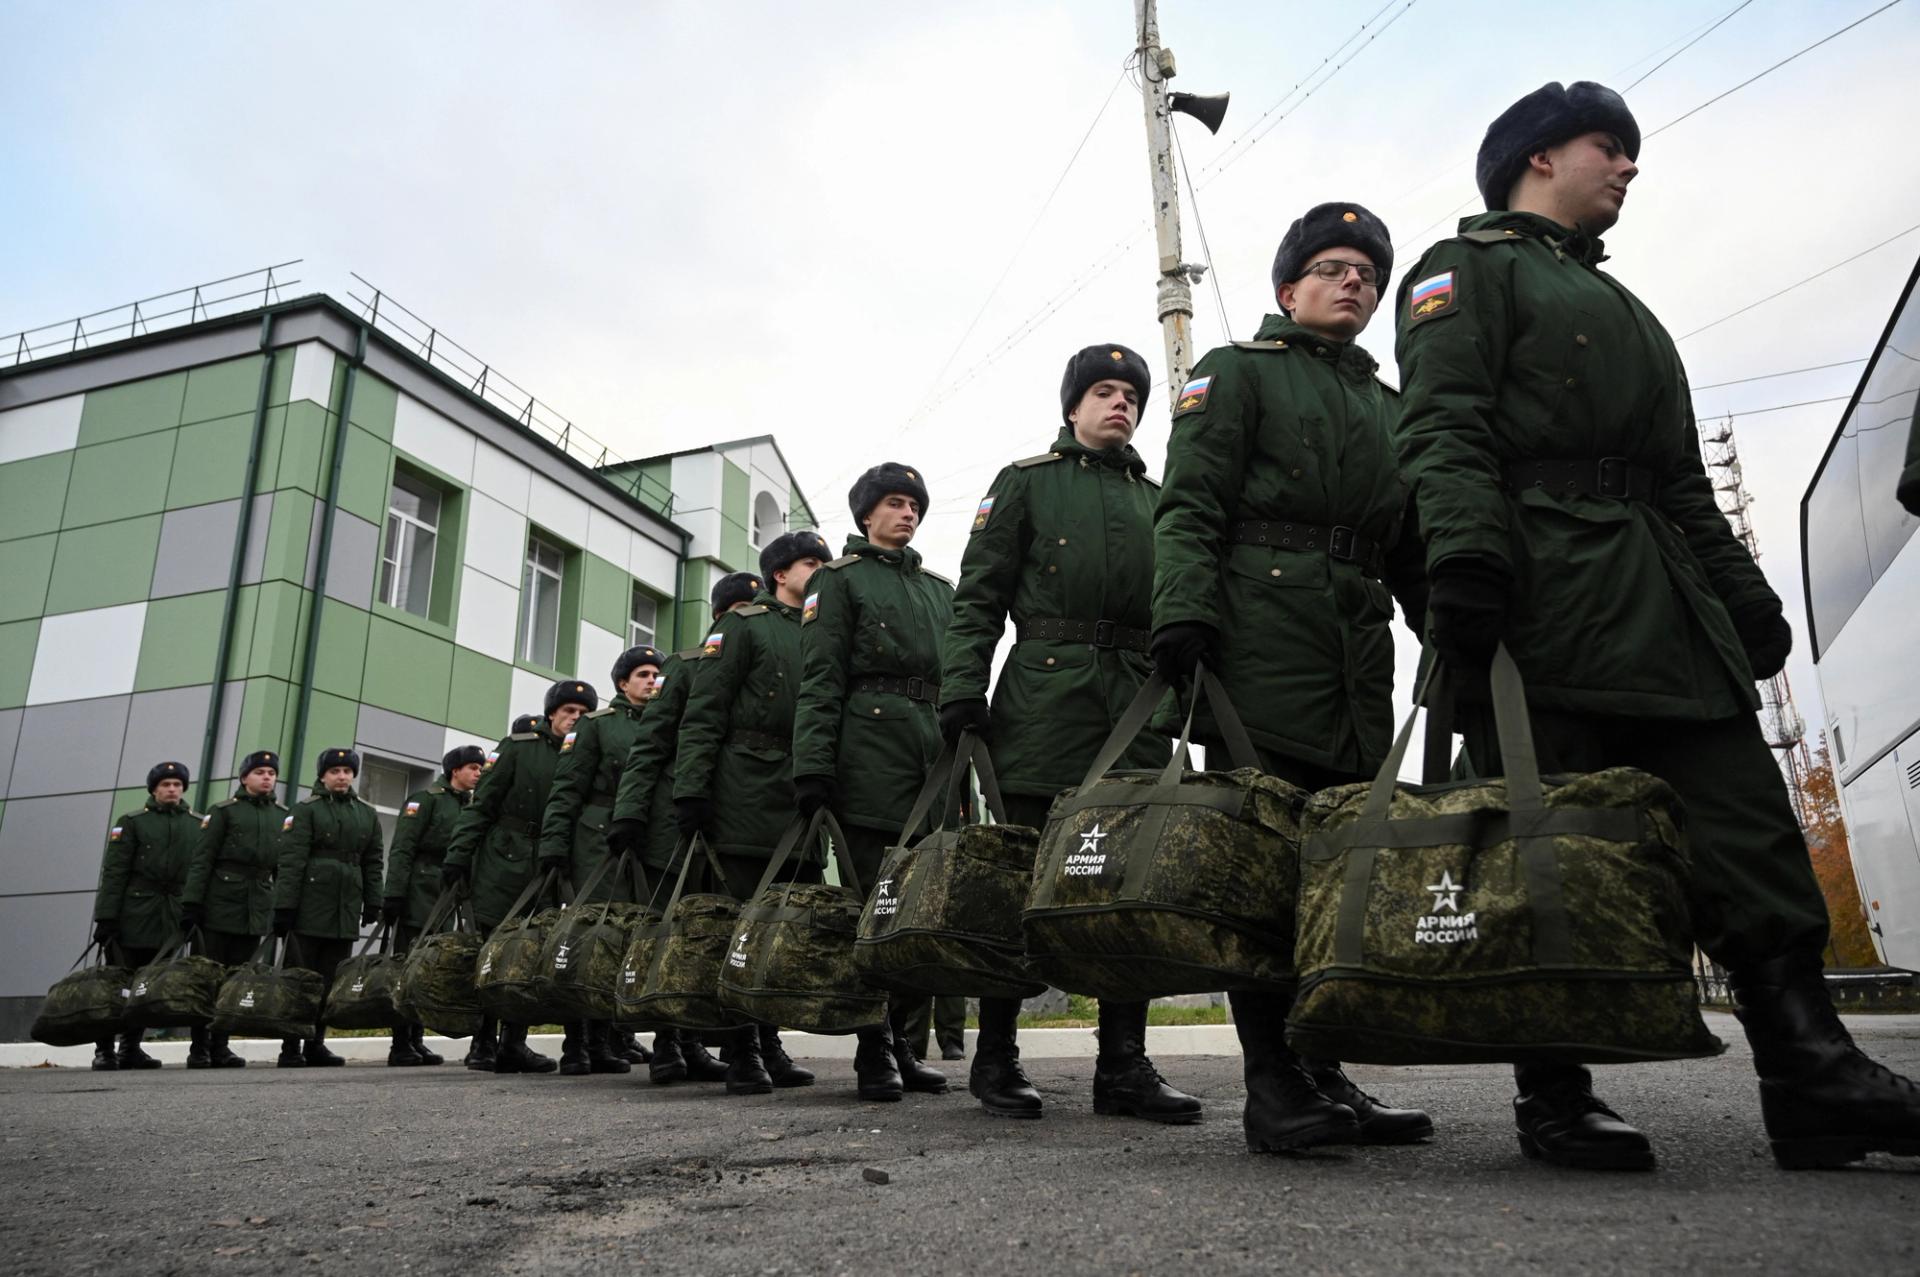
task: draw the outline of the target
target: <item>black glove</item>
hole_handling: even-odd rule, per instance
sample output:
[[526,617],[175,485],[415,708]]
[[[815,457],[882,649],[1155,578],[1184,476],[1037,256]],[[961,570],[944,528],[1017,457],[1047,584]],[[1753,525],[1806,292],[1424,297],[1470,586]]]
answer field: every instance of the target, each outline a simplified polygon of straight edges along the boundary
[[1197,664],[1210,653],[1217,639],[1216,627],[1200,622],[1177,622],[1160,627],[1152,636],[1150,650],[1155,669],[1168,683],[1178,686],[1191,679]]
[[362,912],[362,926],[369,926],[380,922],[382,915],[382,909],[377,906],[365,906]]
[[1734,627],[1747,656],[1755,681],[1765,681],[1777,675],[1784,667],[1793,645],[1793,632],[1778,603],[1774,602],[1751,607],[1731,616]]
[[569,855],[563,851],[557,854],[549,855],[542,854],[538,859],[537,868],[539,873],[556,872],[565,874],[569,866]]
[[640,851],[644,843],[645,825],[637,820],[623,819],[614,821],[609,827],[606,836],[609,849],[616,856]]
[[804,776],[796,778],[794,784],[795,800],[799,815],[810,817],[831,803],[833,797],[834,781],[828,776]]
[[677,828],[682,838],[690,839],[696,834],[710,833],[714,822],[714,807],[709,797],[680,798],[674,801]]
[[180,906],[180,929],[182,933],[205,926],[206,916],[204,903],[186,902]]
[[464,864],[444,863],[441,872],[441,883],[443,890],[451,890],[462,894],[470,888],[470,868]]
[[93,935],[94,942],[99,945],[104,946],[113,942],[119,931],[117,921],[109,919],[96,920]]
[[399,926],[404,916],[406,903],[404,898],[386,898],[380,913],[381,921],[393,926]]
[[297,919],[297,909],[291,908],[276,908],[273,917],[273,934],[278,937],[283,937],[291,933],[295,930]]
[[1504,569],[1481,558],[1460,557],[1443,561],[1432,573],[1428,606],[1431,613],[1431,638],[1441,658],[1458,671],[1485,671],[1506,630],[1511,579]]
[[963,732],[971,731],[982,739],[990,738],[991,731],[991,716],[988,702],[984,697],[963,699],[943,705],[939,712],[939,722],[943,737],[950,744],[956,743]]

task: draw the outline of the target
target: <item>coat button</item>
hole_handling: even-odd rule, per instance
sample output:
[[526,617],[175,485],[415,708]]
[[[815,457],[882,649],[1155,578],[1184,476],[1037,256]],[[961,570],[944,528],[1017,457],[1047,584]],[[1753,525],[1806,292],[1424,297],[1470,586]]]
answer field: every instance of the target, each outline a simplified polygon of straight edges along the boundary
[[1565,382],[1566,387],[1571,388],[1575,387],[1577,383],[1577,378],[1568,377]]
[[1057,565],[1049,565],[1047,569],[1049,574],[1053,574],[1057,573]]
[[879,624],[879,628],[883,629],[887,628],[887,624],[882,620]]
[[1045,665],[1052,666],[1056,664],[1056,658],[1052,657],[1045,658]]
[[1298,479],[1298,478],[1302,477],[1303,471],[1299,468],[1295,468],[1291,470],[1291,477]]
[[1058,539],[1058,545],[1063,546],[1067,545],[1068,543],[1067,539],[1063,537]]
[[872,713],[876,716],[880,715],[882,711],[881,708],[876,706],[873,709]]
[[1584,347],[1589,345],[1589,338],[1584,334],[1577,334],[1575,340],[1577,345]]
[[1270,569],[1270,576],[1277,578],[1282,577],[1282,569],[1275,567],[1277,568]]

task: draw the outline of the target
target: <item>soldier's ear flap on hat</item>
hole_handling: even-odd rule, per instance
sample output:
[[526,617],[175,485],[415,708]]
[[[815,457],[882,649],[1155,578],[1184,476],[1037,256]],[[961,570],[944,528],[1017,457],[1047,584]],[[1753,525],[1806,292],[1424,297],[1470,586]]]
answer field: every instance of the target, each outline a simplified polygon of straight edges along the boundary
[[1138,403],[1144,405],[1151,389],[1151,371],[1144,358],[1131,349],[1117,343],[1104,343],[1083,348],[1069,358],[1063,377],[1060,394],[1063,420],[1072,425],[1072,413],[1090,388],[1103,380],[1120,380],[1135,388]]

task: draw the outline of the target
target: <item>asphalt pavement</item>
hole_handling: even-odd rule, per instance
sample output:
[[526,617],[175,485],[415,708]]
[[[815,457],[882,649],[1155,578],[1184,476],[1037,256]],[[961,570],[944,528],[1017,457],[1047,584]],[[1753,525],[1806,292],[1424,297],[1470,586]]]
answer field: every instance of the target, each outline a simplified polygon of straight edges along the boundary
[[[866,1274],[1385,1273],[1920,1272],[1920,1159],[1879,1158],[1842,1172],[1778,1172],[1765,1149],[1746,1049],[1731,1019],[1709,1016],[1731,1051],[1715,1061],[1600,1069],[1600,1094],[1655,1139],[1661,1167],[1649,1174],[1572,1173],[1525,1161],[1512,1134],[1509,1075],[1497,1067],[1353,1068],[1355,1078],[1385,1099],[1428,1108],[1439,1130],[1428,1145],[1250,1157],[1241,1141],[1239,1060],[1216,1056],[1167,1057],[1162,1071],[1208,1103],[1203,1124],[1175,1129],[1091,1114],[1089,1059],[1031,1060],[1047,1113],[1038,1123],[987,1118],[962,1090],[888,1105],[856,1102],[849,1061],[822,1060],[816,1087],[734,1100],[710,1086],[650,1087],[643,1076],[493,1077],[453,1067],[400,1070],[363,1062],[332,1070],[96,1073],[64,1068],[0,1070],[0,1271],[23,1274],[489,1273]],[[1863,1045],[1890,1067],[1920,1075],[1920,1017],[1860,1017],[1851,1022]]]

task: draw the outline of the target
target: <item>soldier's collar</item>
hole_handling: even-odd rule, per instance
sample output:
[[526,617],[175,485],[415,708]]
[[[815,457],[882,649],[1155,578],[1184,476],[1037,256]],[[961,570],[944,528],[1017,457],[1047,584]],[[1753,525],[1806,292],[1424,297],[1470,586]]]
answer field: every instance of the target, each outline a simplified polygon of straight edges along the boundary
[[1542,215],[1524,211],[1500,210],[1466,217],[1461,220],[1458,227],[1459,232],[1503,230],[1529,238],[1537,238],[1556,250],[1587,265],[1595,265],[1607,259],[1602,238],[1571,228]]
[[910,544],[899,549],[883,548],[856,534],[848,537],[844,547],[847,554],[880,559],[884,561],[901,565],[910,569],[920,566],[921,556]]
[[1340,342],[1309,330],[1283,314],[1268,314],[1256,334],[1256,340],[1262,342],[1286,343],[1289,348],[1304,351],[1313,356],[1334,362],[1345,371],[1362,376],[1372,376],[1379,365],[1373,356],[1355,341]]
[[1051,446],[1050,451],[1072,457],[1084,457],[1090,462],[1121,470],[1130,470],[1137,475],[1145,474],[1146,464],[1130,444],[1108,449],[1093,449],[1079,441],[1070,426],[1065,426]]

